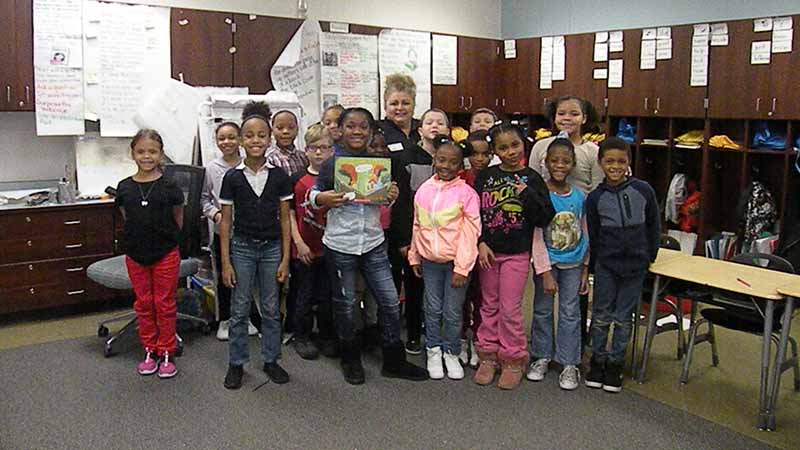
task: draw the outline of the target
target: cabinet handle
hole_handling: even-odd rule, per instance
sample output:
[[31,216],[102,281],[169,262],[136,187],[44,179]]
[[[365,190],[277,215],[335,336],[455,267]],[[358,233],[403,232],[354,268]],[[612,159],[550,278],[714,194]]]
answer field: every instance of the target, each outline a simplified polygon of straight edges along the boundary
[[757,98],[756,105],[756,110],[757,112],[760,111],[760,106],[761,98]]
[[504,97],[502,100],[502,106],[505,107],[506,105],[506,100]]
[[81,290],[72,291],[68,291],[67,294],[69,296],[80,295],[85,293],[85,290],[81,289]]
[[776,109],[776,100],[777,100],[774,96],[772,99],[772,107],[770,113],[769,111],[769,116],[772,116],[774,113]]
[[75,267],[73,268],[68,268],[67,267],[66,272],[79,272],[84,270],[84,267]]
[[644,108],[646,111],[650,108],[648,108],[649,104],[649,99],[650,98],[646,97],[644,99]]
[[184,83],[184,76],[182,72],[180,72],[178,73],[179,81],[182,83]]
[[660,97],[657,97],[656,102],[656,113],[660,108]]
[[498,107],[499,105],[499,100],[497,97],[495,100],[495,107]]
[[28,267],[29,271],[33,271],[34,267],[32,264],[29,264]]
[[25,91],[26,101],[29,105],[31,101],[30,98],[30,86],[25,86]]
[[25,217],[26,223],[30,223],[31,221],[31,220],[30,216],[27,216]]
[[82,248],[84,244],[80,243],[78,244],[69,244],[65,245],[65,249],[75,249]]
[[64,225],[78,225],[82,222],[79,220],[74,220],[70,221],[64,221]]
[[7,84],[6,89],[7,99],[7,103],[10,104],[11,102],[11,86]]
[[460,98],[459,104],[459,108],[464,108],[464,96],[460,96],[459,98]]
[[471,96],[469,96],[469,105],[468,109],[471,110],[473,106],[473,97]]
[[26,244],[27,244],[28,247],[32,247],[32,241],[30,240],[28,240]]
[[34,293],[35,295],[35,290],[34,288],[30,288],[29,291],[29,293],[33,295]]

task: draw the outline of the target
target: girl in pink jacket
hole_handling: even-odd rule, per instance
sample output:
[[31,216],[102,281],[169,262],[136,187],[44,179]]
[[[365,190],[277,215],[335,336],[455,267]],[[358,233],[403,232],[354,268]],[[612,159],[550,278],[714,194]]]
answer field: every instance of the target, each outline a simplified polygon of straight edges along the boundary
[[420,186],[414,198],[414,217],[412,239],[408,256],[411,267],[417,277],[423,277],[425,284],[424,307],[426,332],[427,369],[432,380],[444,378],[443,358],[449,379],[463,379],[464,373],[459,361],[462,309],[469,278],[478,254],[477,245],[481,227],[478,195],[458,174],[463,168],[463,158],[468,155],[470,147],[468,142],[457,144],[441,135],[434,140],[435,153],[433,159],[434,175]]

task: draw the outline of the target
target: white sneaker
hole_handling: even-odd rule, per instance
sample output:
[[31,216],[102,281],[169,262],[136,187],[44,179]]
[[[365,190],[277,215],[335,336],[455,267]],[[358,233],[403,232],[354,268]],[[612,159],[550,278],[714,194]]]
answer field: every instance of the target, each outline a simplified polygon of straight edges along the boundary
[[251,321],[248,321],[248,335],[251,336],[255,336],[260,333],[259,332],[259,331]]
[[576,366],[572,365],[566,365],[562,371],[559,377],[559,385],[561,389],[568,390],[574,390],[578,387],[580,378],[580,374],[579,370]]
[[219,322],[218,330],[217,331],[216,338],[221,341],[227,341],[229,338],[229,328],[230,324],[229,320],[225,320]]
[[470,367],[475,368],[477,368],[480,362],[479,355],[478,357],[478,352],[473,341],[469,341],[470,352],[470,356],[469,363]]
[[528,380],[537,382],[543,380],[548,370],[548,366],[550,362],[550,359],[544,358],[540,358],[533,362],[530,366],[530,368],[526,376]]
[[445,366],[447,371],[448,378],[455,380],[460,380],[464,378],[464,371],[461,365],[460,360],[460,356],[457,356],[450,353],[444,353],[443,357]]
[[429,375],[431,379],[442,379],[444,376],[444,371],[442,363],[442,352],[441,347],[435,347],[426,349],[427,355],[427,368]]
[[467,340],[465,339],[461,339],[461,350],[458,356],[458,358],[461,362],[461,363],[465,365],[469,363],[469,358],[468,349],[469,345]]

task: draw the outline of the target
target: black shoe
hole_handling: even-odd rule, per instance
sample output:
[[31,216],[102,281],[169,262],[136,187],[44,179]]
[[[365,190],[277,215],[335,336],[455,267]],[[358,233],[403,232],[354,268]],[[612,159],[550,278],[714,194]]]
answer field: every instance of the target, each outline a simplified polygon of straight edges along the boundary
[[295,338],[294,343],[294,348],[298,355],[302,358],[306,360],[313,360],[318,358],[319,352],[317,348],[311,340],[307,339]]
[[274,384],[284,384],[289,382],[289,375],[276,361],[271,363],[264,363],[263,370]]
[[321,339],[318,344],[320,353],[324,356],[330,358],[335,358],[339,357],[339,347],[337,341],[334,339]]
[[599,361],[593,355],[590,361],[590,368],[588,372],[585,376],[585,385],[588,387],[598,389],[603,388],[603,386],[605,379],[606,366],[604,361]]
[[243,366],[230,364],[226,375],[224,381],[224,388],[235,390],[240,388],[242,384],[243,372]]
[[373,350],[377,348],[381,345],[381,331],[378,325],[373,325],[365,327],[362,333],[363,343],[363,347],[364,351],[369,351]]
[[352,385],[362,385],[365,381],[365,376],[361,358],[360,343],[356,340],[348,341],[341,341],[341,365],[344,377],[346,382]]
[[429,378],[427,370],[407,362],[405,352],[402,343],[399,343],[393,346],[383,346],[383,365],[381,375],[388,378],[397,378],[415,381],[423,381]]
[[605,375],[603,385],[603,390],[607,392],[616,393],[620,392],[622,390],[623,380],[623,364],[609,361],[606,365]]
[[420,355],[422,351],[420,342],[417,338],[417,340],[410,340],[406,343],[405,348],[405,352],[412,355]]

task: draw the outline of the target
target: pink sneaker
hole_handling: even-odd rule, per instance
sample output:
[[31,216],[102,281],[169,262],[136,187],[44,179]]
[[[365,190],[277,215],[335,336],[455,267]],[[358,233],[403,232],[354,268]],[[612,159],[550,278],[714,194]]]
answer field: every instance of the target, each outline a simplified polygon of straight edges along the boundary
[[145,359],[137,365],[137,370],[139,374],[145,376],[154,374],[158,369],[158,363],[156,359],[152,359],[154,354],[152,350],[146,347],[145,352]]
[[174,377],[178,372],[176,365],[171,361],[171,358],[168,352],[165,352],[158,366],[158,372],[157,376],[162,379]]

